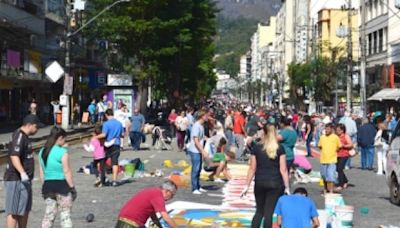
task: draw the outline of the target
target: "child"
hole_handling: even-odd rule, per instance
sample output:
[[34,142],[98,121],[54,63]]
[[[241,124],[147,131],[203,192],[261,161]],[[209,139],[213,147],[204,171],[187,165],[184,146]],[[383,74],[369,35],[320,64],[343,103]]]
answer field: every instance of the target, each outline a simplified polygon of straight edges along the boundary
[[[213,151],[216,147],[214,145],[210,145],[210,149],[209,154],[210,158],[212,158],[212,162],[208,164],[207,163],[205,169],[206,171],[210,171],[212,172],[210,176],[209,177],[210,181],[214,179],[214,182],[220,183],[224,183],[226,182],[219,178],[220,173],[222,172],[227,180],[231,180],[231,176],[227,168],[227,164],[226,157],[224,153],[225,147],[227,143],[226,139],[222,136],[221,138],[214,154]],[[213,179],[215,175],[217,178]]]
[[[98,139],[97,140],[96,136],[102,133],[102,127],[100,124],[96,124],[94,128],[93,136],[90,141],[90,145],[84,144],[84,149],[87,151],[92,153],[94,161],[93,162],[95,167],[96,167],[95,171],[96,179],[95,185],[96,187],[100,187],[104,185],[105,183],[105,161],[106,159],[104,147],[103,143]],[[100,179],[99,177],[99,170],[101,174],[101,175]]]

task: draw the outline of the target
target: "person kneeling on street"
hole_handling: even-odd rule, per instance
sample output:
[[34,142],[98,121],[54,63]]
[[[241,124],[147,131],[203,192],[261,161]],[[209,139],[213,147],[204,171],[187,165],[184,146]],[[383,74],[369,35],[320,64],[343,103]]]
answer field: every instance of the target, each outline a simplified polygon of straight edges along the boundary
[[145,227],[146,222],[150,217],[154,223],[157,227],[162,228],[160,221],[156,214],[156,213],[160,213],[163,220],[167,223],[169,227],[174,228],[178,228],[178,225],[174,221],[168,214],[165,206],[165,202],[173,198],[176,193],[177,189],[176,184],[169,180],[167,180],[158,188],[148,188],[143,190],[139,192],[130,199],[122,208],[119,213],[118,221],[115,228],[134,228]]
[[[225,153],[224,153],[227,142],[225,138],[221,137],[218,145],[216,149],[215,146],[210,139],[206,144],[206,151],[208,152],[211,162],[205,162],[205,166],[204,167],[205,171],[209,172],[213,172],[209,175],[209,179],[215,181],[213,182],[221,183],[225,183],[225,181],[219,178],[221,172],[223,173],[225,178],[230,181],[231,177],[231,176],[228,170],[227,165],[227,161]],[[215,179],[213,178],[216,177]]]

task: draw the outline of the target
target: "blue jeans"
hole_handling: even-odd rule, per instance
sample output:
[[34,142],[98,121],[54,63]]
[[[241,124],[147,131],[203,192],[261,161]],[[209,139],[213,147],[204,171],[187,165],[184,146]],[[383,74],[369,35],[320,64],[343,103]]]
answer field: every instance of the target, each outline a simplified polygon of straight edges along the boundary
[[190,151],[189,150],[189,154],[191,158],[192,167],[191,176],[192,191],[199,190],[200,188],[200,176],[202,164],[202,157],[200,153],[194,153]]
[[374,160],[374,146],[372,145],[368,145],[370,146],[362,147],[361,148],[361,168],[364,169],[371,169],[373,168]]
[[308,135],[307,139],[306,140],[306,146],[307,152],[307,156],[312,156],[311,146],[310,144],[313,138],[312,135]]
[[129,135],[131,142],[131,143],[133,150],[138,150],[140,149],[140,145],[142,140],[142,133],[140,132],[130,132]]
[[225,133],[227,140],[227,145],[230,146],[234,144],[235,142],[235,140],[233,132],[231,129],[227,129],[226,128]]

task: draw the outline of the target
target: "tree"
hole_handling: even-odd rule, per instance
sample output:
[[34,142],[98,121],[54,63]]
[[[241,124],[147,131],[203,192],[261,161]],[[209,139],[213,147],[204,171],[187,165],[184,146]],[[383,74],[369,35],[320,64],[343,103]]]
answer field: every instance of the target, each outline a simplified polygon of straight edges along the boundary
[[294,102],[301,110],[305,110],[304,100],[306,100],[306,94],[313,90],[316,101],[320,101],[326,103],[331,102],[332,92],[335,87],[335,82],[337,79],[338,62],[337,62],[334,54],[333,58],[321,57],[320,56],[314,59],[309,62],[301,64],[297,64],[291,63],[288,67],[288,72],[290,79],[290,95],[294,98]]
[[[148,85],[151,83],[158,96],[167,97],[169,101],[173,105],[181,104],[184,100],[184,95],[191,100],[202,95],[208,95],[216,84],[215,76],[212,70],[214,66],[212,60],[214,53],[213,38],[215,34],[215,21],[216,7],[212,0],[135,0],[125,5],[119,5],[108,11],[102,20],[97,20],[88,33],[106,39],[115,44],[125,59],[134,59],[133,63],[125,61],[123,70],[133,74],[140,96],[140,106],[143,111],[146,106]],[[91,2],[91,8],[89,12],[89,17],[110,4],[113,0],[96,0]]]

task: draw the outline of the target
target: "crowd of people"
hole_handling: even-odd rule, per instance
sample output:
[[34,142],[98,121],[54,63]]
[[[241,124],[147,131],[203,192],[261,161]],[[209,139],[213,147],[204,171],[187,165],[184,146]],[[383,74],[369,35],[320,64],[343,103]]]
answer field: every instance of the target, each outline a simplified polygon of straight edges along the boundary
[[[378,113],[363,119],[356,115],[346,111],[341,118],[323,114],[308,115],[291,110],[276,111],[245,104],[225,105],[216,101],[212,101],[200,108],[187,107],[178,111],[172,109],[167,119],[171,132],[176,138],[178,152],[185,151],[191,162],[191,190],[194,195],[200,195],[207,191],[200,184],[200,173],[203,168],[210,173],[210,180],[222,183],[230,180],[229,162],[248,162],[249,166],[246,185],[241,194],[246,195],[254,179],[254,191],[256,202],[256,210],[251,227],[260,227],[263,219],[264,228],[279,224],[283,227],[307,227],[311,224],[315,227],[319,226],[318,215],[315,206],[304,188],[297,188],[291,196],[291,170],[300,169],[305,173],[309,172],[312,168],[307,158],[313,156],[314,150],[320,149],[320,171],[324,184],[323,193],[341,192],[350,185],[344,170],[352,167],[351,159],[358,150],[361,155],[361,170],[373,170],[375,152],[378,158],[377,175],[386,173],[385,155],[388,148],[387,134],[394,130],[397,120],[390,113],[384,118]],[[118,162],[126,135],[134,151],[140,150],[140,145],[144,137],[145,117],[135,108],[131,117],[127,115],[126,105],[120,104],[115,112],[106,106],[100,107],[93,102],[88,108],[91,117],[96,118],[94,132],[89,143],[84,148],[93,154],[93,159],[96,169],[96,187],[107,185],[118,186]],[[41,227],[53,227],[57,212],[60,212],[61,227],[72,227],[71,214],[72,205],[77,196],[73,180],[68,153],[65,143],[66,131],[54,125],[46,143],[39,153],[39,170],[42,183],[42,192],[46,207]],[[29,137],[37,132],[39,118],[33,113],[26,116],[21,127],[14,132],[10,144],[8,163],[4,178],[6,197],[7,228],[26,227],[29,212],[32,207],[32,195],[31,182],[33,178],[34,162]],[[172,199],[178,189],[173,182],[167,181],[159,188],[146,189],[138,193],[124,205],[119,214],[117,227],[142,227],[149,217],[158,225],[160,224],[154,213],[161,213],[163,220],[172,227],[177,227],[176,223],[169,217],[165,209],[165,201]],[[106,183],[105,165],[107,157],[111,160],[112,178],[110,183]],[[305,156],[296,153],[295,144],[304,144],[306,148]],[[274,213],[278,218],[278,223],[273,222]],[[300,210],[289,210],[294,206]],[[103,96],[103,105],[107,103]]]

